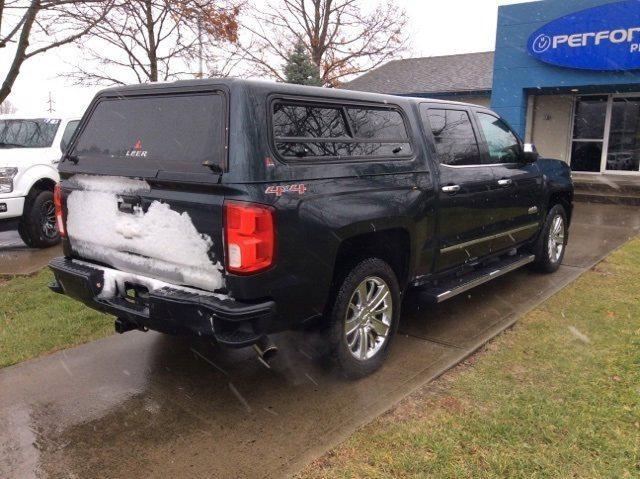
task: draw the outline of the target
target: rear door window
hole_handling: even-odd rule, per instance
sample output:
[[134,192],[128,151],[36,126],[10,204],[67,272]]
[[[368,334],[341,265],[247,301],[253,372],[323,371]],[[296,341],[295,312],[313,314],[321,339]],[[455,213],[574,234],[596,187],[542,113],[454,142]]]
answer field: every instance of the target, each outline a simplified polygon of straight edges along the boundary
[[99,101],[74,145],[71,154],[77,158],[80,165],[95,162],[112,162],[120,166],[127,165],[174,172],[193,172],[202,173],[208,171],[203,162],[209,162],[224,167],[225,129],[225,99],[220,92],[184,94],[110,98]]
[[412,153],[411,143],[408,136],[403,116],[397,109],[360,106],[337,106],[313,104],[304,104],[300,102],[278,102],[274,104],[273,117],[273,133],[277,151],[286,160],[349,160],[405,157]]
[[434,139],[439,163],[450,166],[468,166],[481,164],[481,160],[478,143],[468,112],[463,110],[429,108],[421,106],[421,115],[426,128],[432,132]]

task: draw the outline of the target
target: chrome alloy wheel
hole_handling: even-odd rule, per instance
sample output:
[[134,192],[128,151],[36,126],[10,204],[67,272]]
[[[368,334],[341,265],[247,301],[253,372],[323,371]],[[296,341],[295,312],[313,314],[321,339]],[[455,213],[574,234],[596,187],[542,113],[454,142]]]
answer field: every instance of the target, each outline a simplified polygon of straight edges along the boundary
[[565,230],[564,221],[561,215],[556,215],[553,219],[549,232],[548,243],[548,251],[549,259],[554,263],[560,262],[564,248]]
[[41,225],[42,231],[46,238],[51,239],[56,237],[58,233],[56,225],[55,206],[53,201],[46,201],[42,204],[40,213],[41,215]]
[[352,295],[346,313],[344,328],[344,335],[350,352],[357,360],[368,360],[375,356],[382,348],[390,331],[393,315],[393,304],[391,292],[387,284],[379,277],[371,276],[362,281]]

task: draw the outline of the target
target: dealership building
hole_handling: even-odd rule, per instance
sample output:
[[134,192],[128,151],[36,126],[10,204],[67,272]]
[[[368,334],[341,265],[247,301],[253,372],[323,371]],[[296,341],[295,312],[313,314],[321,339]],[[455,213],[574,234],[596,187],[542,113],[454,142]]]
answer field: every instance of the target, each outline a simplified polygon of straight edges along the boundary
[[488,52],[392,61],[348,83],[345,87],[351,89],[423,97],[452,99],[489,106],[503,116],[526,141],[535,143],[542,155],[566,161],[574,171],[597,177],[615,178],[640,183],[640,0],[631,0],[614,2],[599,0],[543,0],[534,2],[503,6],[499,10],[495,52]]

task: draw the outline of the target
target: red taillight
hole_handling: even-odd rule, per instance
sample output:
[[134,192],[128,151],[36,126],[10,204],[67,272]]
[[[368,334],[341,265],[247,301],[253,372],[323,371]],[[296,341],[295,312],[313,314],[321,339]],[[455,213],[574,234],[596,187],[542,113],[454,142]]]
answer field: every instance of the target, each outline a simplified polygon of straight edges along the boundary
[[54,201],[56,221],[57,226],[59,233],[61,237],[66,237],[66,232],[64,219],[62,199],[62,195],[60,185],[56,185],[54,189]]
[[243,274],[254,273],[266,269],[274,263],[275,243],[275,229],[273,208],[267,206],[249,203],[227,202],[225,206],[225,229],[227,270],[232,273]]

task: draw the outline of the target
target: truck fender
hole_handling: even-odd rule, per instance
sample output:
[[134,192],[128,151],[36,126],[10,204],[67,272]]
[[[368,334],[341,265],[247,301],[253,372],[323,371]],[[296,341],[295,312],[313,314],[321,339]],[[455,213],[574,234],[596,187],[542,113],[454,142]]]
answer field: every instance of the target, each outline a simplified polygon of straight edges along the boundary
[[[336,260],[341,246],[348,244],[360,238],[365,238],[374,239],[378,236],[385,237],[385,242],[398,237],[395,233],[401,234],[400,238],[404,238],[406,243],[406,250],[401,250],[388,243],[383,246],[393,251],[396,258],[404,258],[402,262],[404,271],[404,278],[398,278],[402,283],[412,276],[417,266],[417,259],[419,256],[418,245],[415,239],[416,235],[415,226],[408,218],[400,217],[390,218],[380,218],[357,222],[335,231],[335,241],[332,254]],[[364,243],[360,242],[363,250],[367,249],[369,245],[367,240]],[[391,237],[387,235],[394,233]],[[375,248],[373,244],[370,245]]]
[[14,192],[20,196],[27,196],[32,190],[35,185],[43,180],[48,180],[54,183],[58,183],[61,180],[57,170],[52,166],[40,164],[42,165],[34,165],[18,175],[14,181]]

